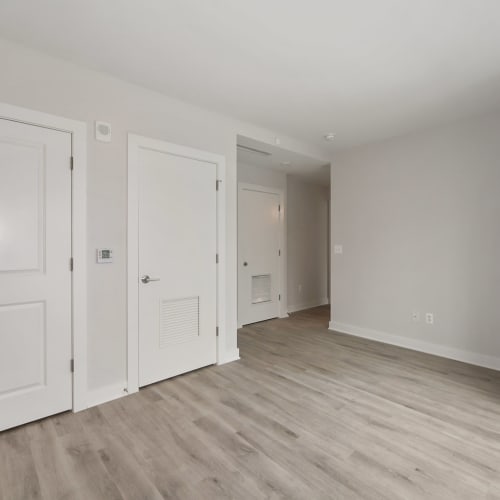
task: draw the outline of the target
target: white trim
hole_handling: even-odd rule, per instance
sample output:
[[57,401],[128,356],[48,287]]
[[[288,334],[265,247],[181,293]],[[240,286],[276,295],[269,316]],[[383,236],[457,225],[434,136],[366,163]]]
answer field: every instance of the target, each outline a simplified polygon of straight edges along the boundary
[[329,301],[327,297],[322,298],[314,300],[299,304],[295,305],[289,305],[288,308],[288,313],[292,313],[312,308],[321,306],[326,305],[330,302]]
[[0,102],[0,117],[6,119],[71,133],[72,140],[72,153],[74,160],[72,196],[72,251],[74,262],[74,269],[72,277],[72,292],[73,296],[72,317],[72,336],[74,365],[73,382],[73,411],[76,412],[87,408],[87,274],[86,270],[87,258],[87,224],[86,205],[87,189],[86,185],[87,169],[87,127],[86,123],[7,104]]
[[217,198],[217,250],[219,257],[219,264],[217,268],[217,321],[219,329],[219,335],[216,340],[217,344],[217,364],[222,364],[230,361],[234,353],[229,355],[225,352],[226,340],[226,300],[225,295],[226,257],[225,252],[226,244],[225,181],[225,157],[216,154],[133,134],[128,134],[128,213],[127,236],[127,380],[127,389],[129,394],[139,391],[139,350],[138,307],[139,303],[138,288],[138,175],[139,168],[138,153],[140,147],[168,153],[175,155],[215,164],[217,168],[217,178],[220,182]]
[[139,145],[134,136],[128,134],[128,194],[127,247],[127,385],[128,393],[131,394],[138,391],[139,387],[139,357],[138,344],[139,340],[138,333],[139,318],[138,309],[139,300],[137,283],[138,275],[138,166],[138,153]]
[[73,216],[72,233],[73,237],[72,248],[74,262],[73,277],[73,355],[74,363],[73,386],[73,411],[77,412],[87,408],[88,379],[87,374],[88,367],[87,350],[87,237],[87,160],[86,156],[87,150],[87,128],[85,123],[75,122],[75,126],[72,130],[73,164]]
[[459,349],[410,338],[399,336],[362,327],[332,321],[329,325],[329,330],[354,336],[376,341],[438,356],[496,370],[500,370],[500,358],[492,356]]
[[[249,190],[279,195],[280,205],[279,244],[281,252],[279,271],[279,292],[281,299],[279,306],[279,318],[288,318],[287,305],[287,237],[285,220],[286,222],[286,202],[284,189],[253,184],[242,182],[238,182],[238,198],[237,203],[239,203],[239,195],[242,190]],[[240,308],[238,302],[237,310],[239,314]],[[240,324],[239,319],[237,324]],[[238,246],[239,244],[239,237],[238,239]]]
[[239,350],[240,349],[236,348],[230,352],[225,352],[223,357],[219,360],[218,359],[217,365],[220,365],[228,363],[239,360],[240,358],[239,354]]
[[87,398],[89,408],[95,406],[120,398],[127,394],[127,384],[125,380],[121,382],[104,386],[97,389],[89,390],[88,393],[88,400]]

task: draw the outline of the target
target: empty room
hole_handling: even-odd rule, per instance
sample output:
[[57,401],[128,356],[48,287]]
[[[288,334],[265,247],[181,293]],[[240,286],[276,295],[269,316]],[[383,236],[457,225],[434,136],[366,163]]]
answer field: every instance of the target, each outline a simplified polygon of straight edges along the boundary
[[0,500],[319,499],[500,500],[500,5],[497,0],[309,0],[142,0],[0,0]]

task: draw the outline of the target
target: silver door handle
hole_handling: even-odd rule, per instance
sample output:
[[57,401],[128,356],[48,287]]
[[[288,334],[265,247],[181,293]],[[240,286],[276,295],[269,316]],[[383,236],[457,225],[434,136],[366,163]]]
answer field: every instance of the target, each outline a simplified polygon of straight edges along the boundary
[[140,278],[142,282],[142,283],[146,284],[153,281],[160,281],[160,279],[158,278],[150,278],[150,276],[149,275],[145,275]]

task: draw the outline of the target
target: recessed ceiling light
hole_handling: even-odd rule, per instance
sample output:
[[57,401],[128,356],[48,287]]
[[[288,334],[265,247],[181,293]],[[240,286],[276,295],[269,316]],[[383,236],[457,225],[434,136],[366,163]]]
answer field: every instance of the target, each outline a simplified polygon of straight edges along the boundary
[[287,166],[290,166],[291,164],[291,162],[289,161],[282,161],[281,160],[280,165],[285,167]]
[[324,138],[325,140],[330,142],[334,140],[336,136],[336,134],[332,132],[330,132],[326,134],[325,133]]

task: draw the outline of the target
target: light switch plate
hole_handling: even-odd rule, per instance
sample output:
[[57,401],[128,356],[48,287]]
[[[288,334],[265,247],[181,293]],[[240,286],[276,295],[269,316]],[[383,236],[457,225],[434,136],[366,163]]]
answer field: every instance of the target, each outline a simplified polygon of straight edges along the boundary
[[334,254],[343,254],[343,246],[341,245],[334,245]]
[[99,264],[105,264],[112,263],[113,261],[113,250],[108,248],[101,248],[96,250],[96,262]]

